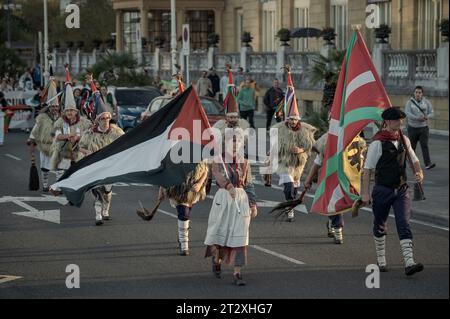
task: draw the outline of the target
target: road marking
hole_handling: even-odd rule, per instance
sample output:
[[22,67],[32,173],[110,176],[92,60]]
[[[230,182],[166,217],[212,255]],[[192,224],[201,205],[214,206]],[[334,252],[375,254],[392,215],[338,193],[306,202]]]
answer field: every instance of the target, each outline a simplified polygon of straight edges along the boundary
[[32,218],[49,222],[57,224],[60,224],[60,211],[59,209],[57,210],[48,210],[36,211],[18,212],[13,213],[11,214],[15,215]]
[[255,249],[268,254],[279,258],[290,262],[299,265],[305,265],[305,263],[303,262],[281,254],[275,252],[264,248],[256,245],[248,245],[251,247]]
[[[305,263],[281,254],[275,252],[256,245],[248,245],[251,247],[255,249],[268,254],[299,265],[305,265]],[[161,209],[158,209],[158,211],[164,214],[174,218],[178,219],[178,216],[176,215]]]
[[11,202],[27,210],[28,211],[22,212],[13,212],[12,214],[14,215],[32,218],[41,220],[53,223],[60,224],[60,209],[52,210],[39,210],[23,201],[50,202],[61,202],[58,198],[49,196],[45,197],[31,198],[33,197],[11,197],[9,196],[0,198],[0,203],[4,203]]
[[15,160],[17,161],[21,161],[23,160],[19,158],[10,154],[5,154],[5,156]]
[[12,281],[17,280],[23,278],[23,277],[14,276],[0,275],[0,284],[1,284]]
[[[411,224],[412,223],[430,227],[437,229],[443,230],[448,232],[449,231],[449,227],[445,227],[437,225],[432,223],[419,221],[420,220],[410,219]],[[365,207],[364,207],[360,209],[362,210],[371,213],[372,213],[372,209]],[[264,185],[264,183],[260,181],[255,180],[253,184],[265,186]],[[279,190],[284,190],[281,186],[273,185],[272,188]],[[306,197],[314,199],[315,197],[314,195],[310,194],[306,194]],[[392,214],[390,214],[389,217],[394,218],[396,217]]]

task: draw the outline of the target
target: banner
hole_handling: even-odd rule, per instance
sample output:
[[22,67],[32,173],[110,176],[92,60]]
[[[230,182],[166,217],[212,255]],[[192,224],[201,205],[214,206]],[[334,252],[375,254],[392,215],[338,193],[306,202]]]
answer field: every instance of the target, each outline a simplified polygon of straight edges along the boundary
[[9,129],[31,129],[34,124],[34,109],[35,105],[30,101],[37,93],[37,91],[12,91],[4,93],[8,104],[8,107],[2,110],[5,114],[5,123],[4,127],[5,131]]

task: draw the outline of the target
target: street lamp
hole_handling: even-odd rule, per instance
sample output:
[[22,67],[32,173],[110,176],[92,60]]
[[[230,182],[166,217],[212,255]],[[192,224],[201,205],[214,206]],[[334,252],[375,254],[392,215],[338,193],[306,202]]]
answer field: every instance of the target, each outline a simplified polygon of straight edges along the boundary
[[49,78],[49,49],[48,28],[48,11],[47,0],[43,0],[44,2],[44,61],[45,65],[44,72],[44,85],[48,84]]
[[171,49],[172,69],[172,74],[176,74],[177,70],[175,65],[177,64],[177,46],[176,25],[176,0],[171,0]]

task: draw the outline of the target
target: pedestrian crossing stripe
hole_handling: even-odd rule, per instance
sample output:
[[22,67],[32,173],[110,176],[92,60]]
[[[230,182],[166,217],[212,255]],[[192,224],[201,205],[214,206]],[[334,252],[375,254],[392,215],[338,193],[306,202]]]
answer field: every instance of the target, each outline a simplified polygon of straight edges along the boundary
[[14,276],[0,275],[0,284],[1,284],[12,281],[17,280],[23,278],[23,277]]

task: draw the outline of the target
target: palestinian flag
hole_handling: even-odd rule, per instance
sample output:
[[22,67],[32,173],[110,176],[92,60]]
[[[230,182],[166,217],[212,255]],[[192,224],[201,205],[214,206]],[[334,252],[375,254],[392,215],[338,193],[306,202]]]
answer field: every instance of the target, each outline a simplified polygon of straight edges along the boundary
[[355,143],[355,139],[368,124],[374,121],[382,121],[381,113],[391,105],[390,101],[372,62],[369,52],[359,31],[355,31],[350,41],[342,67],[331,112],[331,117],[326,148],[323,165],[320,171],[318,184],[313,205],[311,211],[327,215],[334,215],[351,210],[354,201],[359,200],[360,178],[361,167],[358,171],[352,168],[359,163],[353,159],[352,164],[351,144]]
[[212,135],[204,133],[210,126],[195,90],[191,86],[182,94],[176,97],[167,105],[128,133],[122,136],[109,145],[83,159],[71,166],[56,184],[52,185],[52,189],[60,189],[70,202],[79,207],[82,203],[86,192],[96,186],[121,182],[129,182],[148,183],[168,187],[180,184],[185,180],[187,174],[202,160],[208,158],[214,147],[214,140]]

